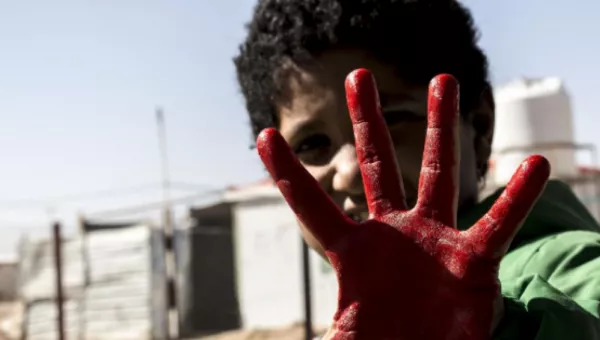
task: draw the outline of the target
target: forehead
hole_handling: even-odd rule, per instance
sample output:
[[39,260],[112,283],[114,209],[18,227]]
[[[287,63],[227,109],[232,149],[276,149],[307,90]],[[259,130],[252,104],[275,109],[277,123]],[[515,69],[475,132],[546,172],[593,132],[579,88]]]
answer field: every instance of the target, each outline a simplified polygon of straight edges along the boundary
[[325,118],[341,120],[348,117],[345,100],[344,83],[346,77],[349,73],[358,68],[368,68],[373,74],[377,82],[382,106],[408,100],[426,102],[426,86],[413,86],[405,82],[398,76],[393,67],[380,62],[370,54],[357,50],[332,50],[317,57],[314,64],[303,68],[293,64],[286,65],[283,87],[284,99],[277,105],[280,124],[279,128],[284,135],[301,126],[306,127],[309,121],[314,125],[323,124],[322,120],[315,120],[315,116]]
[[303,80],[308,81],[312,80],[318,82],[318,85],[335,89],[343,89],[346,76],[355,69],[362,68],[368,69],[375,75],[380,92],[385,93],[396,93],[404,91],[407,92],[416,89],[416,86],[411,86],[403,81],[392,66],[383,63],[378,60],[371,54],[362,50],[352,49],[335,49],[323,53],[315,58],[315,63],[307,67],[302,68],[292,65],[289,66],[297,72],[308,73]]

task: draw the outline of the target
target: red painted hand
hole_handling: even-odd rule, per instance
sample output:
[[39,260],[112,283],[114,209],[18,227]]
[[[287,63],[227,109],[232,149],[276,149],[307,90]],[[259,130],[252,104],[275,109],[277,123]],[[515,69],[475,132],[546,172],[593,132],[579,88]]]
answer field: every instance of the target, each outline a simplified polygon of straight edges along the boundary
[[489,339],[494,312],[494,303],[500,295],[498,276],[498,266],[521,223],[545,186],[550,170],[547,160],[540,156],[532,156],[523,162],[503,193],[488,213],[467,231],[457,231],[456,226],[458,167],[458,84],[452,76],[442,74],[431,81],[429,92],[428,127],[417,204],[412,210],[407,209],[402,183],[389,134],[381,116],[375,83],[369,71],[361,69],[349,74],[346,83],[347,98],[355,134],[357,151],[371,219],[359,224],[347,218],[297,160],[282,137],[273,129],[267,129],[260,134],[257,143],[259,154],[275,182],[298,217],[320,242],[336,272],[339,286],[338,307],[328,339],[376,340],[405,339],[416,340]]

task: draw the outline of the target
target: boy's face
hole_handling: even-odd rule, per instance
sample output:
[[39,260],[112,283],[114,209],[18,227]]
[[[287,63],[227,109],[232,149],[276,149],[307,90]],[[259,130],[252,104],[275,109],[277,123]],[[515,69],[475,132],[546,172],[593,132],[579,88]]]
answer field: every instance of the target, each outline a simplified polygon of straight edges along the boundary
[[[284,84],[284,100],[278,108],[279,130],[304,166],[347,215],[356,220],[366,220],[368,212],[360,170],[357,160],[352,126],[347,108],[344,86],[346,76],[356,68],[367,68],[374,74],[378,87],[383,115],[388,125],[401,171],[408,205],[415,205],[427,124],[427,86],[409,86],[400,79],[391,68],[360,52],[347,50],[328,52],[317,58],[317,65],[307,70],[291,65],[285,68],[288,83]],[[461,120],[460,133],[461,147],[460,184],[459,205],[464,206],[476,202],[478,191],[478,182],[474,144],[475,132],[472,125]],[[304,226],[300,225],[304,237],[309,245],[323,255],[323,250],[316,240]]]

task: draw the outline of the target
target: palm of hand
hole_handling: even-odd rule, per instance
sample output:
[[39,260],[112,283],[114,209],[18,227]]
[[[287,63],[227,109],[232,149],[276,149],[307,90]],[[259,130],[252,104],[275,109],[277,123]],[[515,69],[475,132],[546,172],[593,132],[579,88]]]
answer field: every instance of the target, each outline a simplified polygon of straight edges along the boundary
[[276,130],[267,128],[258,138],[257,145],[261,158],[294,212],[319,240],[336,272],[339,288],[338,307],[328,339],[344,340],[423,339],[485,339],[489,337],[494,311],[494,302],[499,297],[498,266],[519,226],[543,189],[549,175],[549,164],[542,156],[533,156],[524,161],[502,195],[487,214],[470,229],[460,232],[456,228],[458,146],[457,141],[458,109],[458,85],[452,76],[442,75],[434,78],[430,86],[428,125],[417,205],[409,211],[406,205],[401,179],[389,135],[380,113],[375,82],[367,70],[356,70],[348,76],[346,84],[347,97],[355,134],[357,151],[371,218],[363,223],[356,223],[345,216],[301,165]]

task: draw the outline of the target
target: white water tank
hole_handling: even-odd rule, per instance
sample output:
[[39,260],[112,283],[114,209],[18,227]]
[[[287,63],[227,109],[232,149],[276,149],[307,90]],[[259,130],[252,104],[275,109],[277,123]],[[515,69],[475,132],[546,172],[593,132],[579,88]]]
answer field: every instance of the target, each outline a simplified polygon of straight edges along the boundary
[[575,152],[571,106],[569,97],[561,80],[557,78],[543,78],[539,79],[519,79],[502,86],[497,87],[494,92],[496,105],[495,130],[492,151],[494,182],[499,185],[506,184],[522,161],[531,154],[541,154],[549,160],[552,166],[552,177],[564,178],[576,176]]

